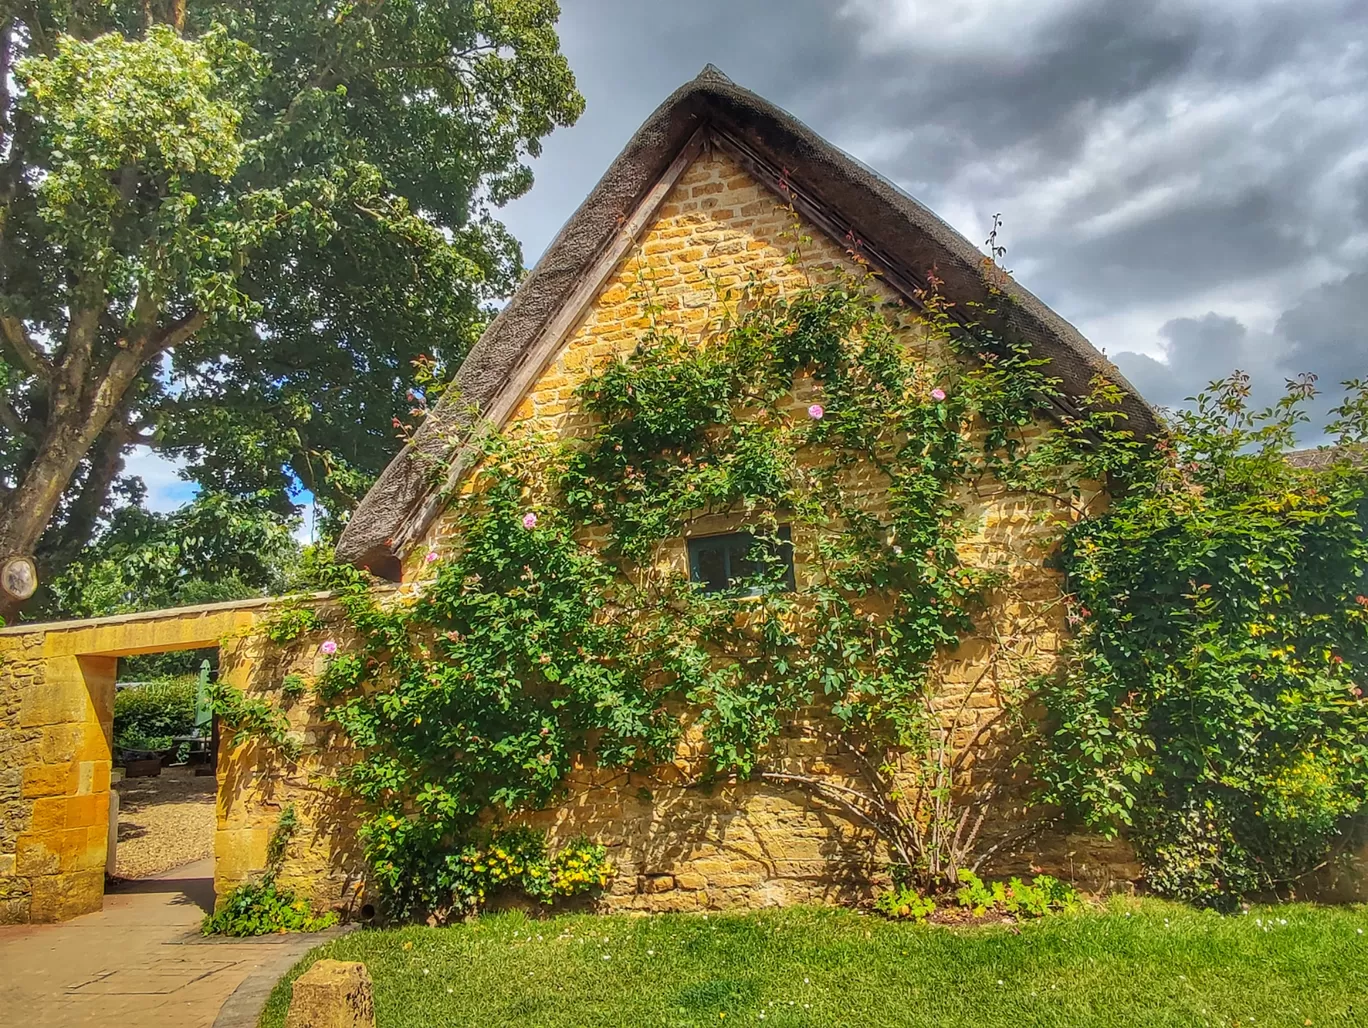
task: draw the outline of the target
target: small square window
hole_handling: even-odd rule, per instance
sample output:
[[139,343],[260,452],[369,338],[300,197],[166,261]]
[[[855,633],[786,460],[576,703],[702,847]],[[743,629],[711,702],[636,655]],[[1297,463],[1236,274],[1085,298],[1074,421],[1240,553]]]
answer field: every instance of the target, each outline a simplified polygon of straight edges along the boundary
[[752,533],[745,531],[689,539],[687,543],[691,581],[699,584],[705,593],[731,592],[743,596],[756,596],[767,590],[759,584],[740,585],[746,580],[769,571],[782,571],[782,590],[795,590],[793,551],[789,527],[783,526],[776,533],[781,542],[776,546],[757,540]]

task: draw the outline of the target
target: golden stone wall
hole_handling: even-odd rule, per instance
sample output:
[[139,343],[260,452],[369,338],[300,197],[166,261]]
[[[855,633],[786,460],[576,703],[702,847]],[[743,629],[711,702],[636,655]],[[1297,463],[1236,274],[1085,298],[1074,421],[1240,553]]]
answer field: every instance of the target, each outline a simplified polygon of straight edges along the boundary
[[0,629],[0,924],[56,921],[100,909],[103,894],[108,828],[114,686],[118,656],[221,645],[220,672],[227,680],[246,683],[251,669],[235,648],[263,601],[91,620]]
[[[289,643],[273,645],[258,633],[248,640],[253,664],[244,689],[249,698],[268,701],[287,716],[289,739],[301,749],[298,760],[270,744],[249,740],[234,747],[230,738],[221,739],[218,766],[218,801],[215,849],[215,889],[218,900],[265,868],[268,842],[286,808],[293,809],[298,826],[288,846],[279,883],[307,899],[315,909],[351,913],[366,902],[361,892],[363,870],[356,833],[360,823],[348,799],[328,783],[328,776],[347,760],[347,742],[335,725],[320,720],[322,707],[312,692],[292,699],[283,693],[286,676],[296,673],[312,684],[322,672],[325,659],[319,648],[324,639],[334,639],[344,651],[349,641],[343,632],[326,629]],[[342,620],[324,600],[307,603],[334,624]]]

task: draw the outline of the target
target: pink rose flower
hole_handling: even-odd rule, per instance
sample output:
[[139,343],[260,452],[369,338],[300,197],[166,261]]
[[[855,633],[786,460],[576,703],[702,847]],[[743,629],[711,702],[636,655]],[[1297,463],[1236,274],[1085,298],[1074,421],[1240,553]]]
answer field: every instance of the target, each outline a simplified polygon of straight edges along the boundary
[[432,550],[426,554],[425,559],[427,563],[433,563],[439,559],[438,551]]
[[326,655],[330,655],[335,654],[338,648],[337,644],[334,640],[330,639],[323,642],[320,647],[321,652]]
[[530,512],[523,517],[522,522],[524,528],[530,530],[536,526],[537,522],[537,514]]
[[931,391],[931,396],[935,401],[940,402],[946,400],[946,394],[941,388],[936,388]]
[[819,404],[813,404],[808,409],[808,414],[811,419],[816,420],[821,420],[824,416],[824,408]]

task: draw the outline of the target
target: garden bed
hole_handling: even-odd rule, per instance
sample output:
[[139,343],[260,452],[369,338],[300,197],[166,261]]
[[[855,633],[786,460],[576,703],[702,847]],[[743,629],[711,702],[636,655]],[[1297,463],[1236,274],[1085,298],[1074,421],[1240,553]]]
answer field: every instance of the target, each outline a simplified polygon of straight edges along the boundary
[[1346,1026],[1368,1024],[1368,908],[1270,907],[1226,917],[1166,902],[1115,900],[1104,909],[1005,926],[953,927],[892,922],[847,910],[799,908],[742,915],[668,915],[649,918],[572,916],[536,921],[517,914],[492,915],[463,926],[357,932],[312,951],[277,987],[261,1023],[268,1028],[283,1026],[291,980],[319,957],[365,961],[374,980],[378,1028],[537,1026],[541,1028],[647,1028],[696,1025],[881,1026],[1107,1028],[1125,1026]]

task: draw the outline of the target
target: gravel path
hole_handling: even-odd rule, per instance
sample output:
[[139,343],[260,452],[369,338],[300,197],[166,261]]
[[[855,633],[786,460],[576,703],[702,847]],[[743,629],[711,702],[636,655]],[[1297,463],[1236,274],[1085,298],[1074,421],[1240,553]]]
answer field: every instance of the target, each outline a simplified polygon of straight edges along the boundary
[[215,778],[211,776],[196,777],[193,768],[164,768],[159,777],[127,779],[115,785],[120,795],[117,859],[117,876],[121,878],[144,878],[212,855],[215,826]]

